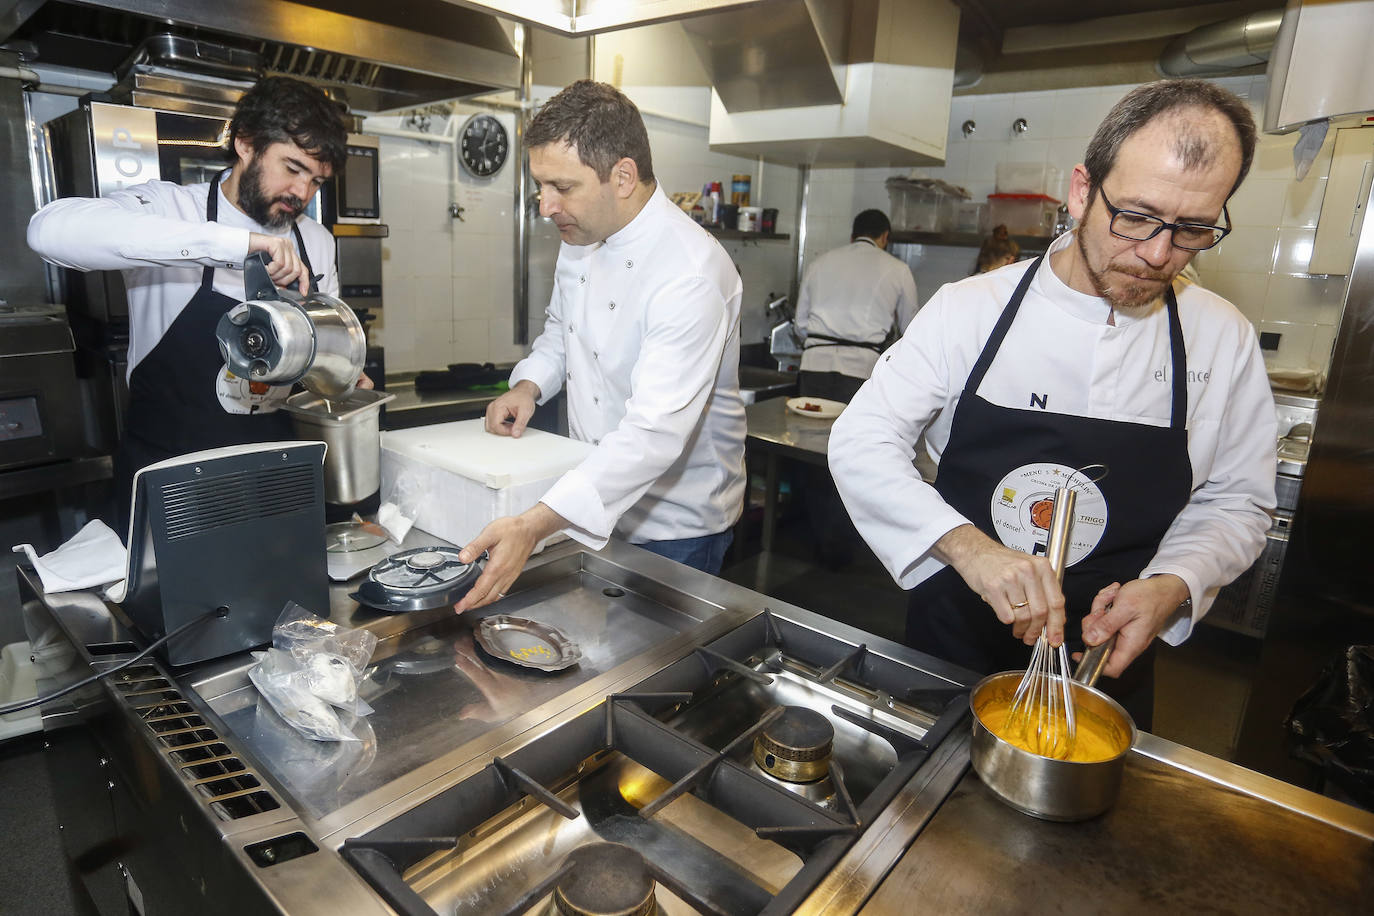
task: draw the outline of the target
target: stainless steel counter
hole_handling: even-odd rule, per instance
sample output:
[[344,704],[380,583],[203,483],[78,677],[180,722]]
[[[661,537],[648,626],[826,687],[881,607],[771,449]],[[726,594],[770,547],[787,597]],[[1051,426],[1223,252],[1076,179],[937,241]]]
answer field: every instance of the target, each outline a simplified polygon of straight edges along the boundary
[[860,913],[866,916],[910,913],[913,899],[927,912],[985,914],[1039,912],[1069,913],[1182,912],[1239,913],[1274,912],[1348,913],[1367,912],[1374,897],[1374,816],[1144,733],[1128,761],[1118,802],[1102,817],[1076,824],[1052,823],[1021,814],[1002,804],[970,769]]
[[[65,844],[90,870],[87,883],[104,881],[120,901],[127,881],[136,880],[154,912],[175,910],[193,896],[204,913],[249,912],[383,914],[391,911],[337,854],[345,841],[376,829],[481,771],[495,756],[510,754],[771,608],[774,614],[855,646],[864,643],[870,656],[917,660],[923,671],[947,683],[964,675],[939,661],[615,541],[595,554],[567,541],[535,557],[508,598],[490,610],[556,621],[588,652],[581,669],[550,676],[482,660],[470,644],[469,621],[446,610],[387,616],[361,609],[336,585],[329,612],[333,620],[373,630],[381,639],[365,694],[377,711],[363,722],[357,746],[323,745],[291,733],[261,710],[246,677],[248,656],[224,659],[179,672],[145,665],[146,686],[123,675],[44,708],[51,768],[61,782]],[[1035,821],[1000,804],[968,771],[966,734],[945,741],[796,912],[815,914],[906,914],[913,910],[1003,912],[1048,909],[1106,912],[1174,907],[1235,912],[1319,907],[1318,912],[1359,912],[1374,890],[1374,816],[1142,734],[1117,805],[1097,821],[1066,825]],[[31,572],[21,570],[26,616],[55,624],[73,642],[72,664],[59,680],[130,657],[139,643],[93,594],[42,595]],[[239,817],[212,816],[214,775],[178,755],[202,745],[219,760],[236,760],[233,777],[274,803]],[[255,859],[253,850],[294,836],[316,849],[280,862]],[[160,720],[189,718],[188,744],[172,743]],[[151,709],[185,702],[191,711],[154,714]]]

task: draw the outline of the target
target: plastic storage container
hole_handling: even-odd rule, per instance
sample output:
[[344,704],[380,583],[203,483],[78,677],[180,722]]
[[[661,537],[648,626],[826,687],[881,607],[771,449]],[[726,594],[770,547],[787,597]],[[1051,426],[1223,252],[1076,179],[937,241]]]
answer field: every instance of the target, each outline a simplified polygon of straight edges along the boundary
[[1053,196],[1061,193],[1060,184],[1060,169],[1042,162],[1034,163],[1016,163],[998,163],[996,167],[996,194],[1029,194]]
[[[593,445],[535,429],[527,429],[519,439],[486,433],[483,418],[382,433],[381,474],[381,499],[397,504],[405,514],[414,516],[416,527],[461,546],[467,543],[495,518],[518,514],[533,506],[566,471],[580,464],[593,449]],[[545,543],[564,539],[558,534]]]
[[1060,202],[1054,198],[1041,194],[993,194],[988,196],[988,212],[986,224],[992,227],[1004,224],[1011,235],[1052,236],[1056,211]]
[[889,193],[891,211],[889,217],[893,230],[900,231],[941,232],[953,228],[956,203],[966,199],[966,192],[939,181],[893,177],[886,180],[886,186]]
[[949,228],[953,231],[961,233],[979,234],[986,233],[988,229],[986,221],[988,206],[987,202],[965,201],[957,201],[954,207],[954,214],[952,224]]

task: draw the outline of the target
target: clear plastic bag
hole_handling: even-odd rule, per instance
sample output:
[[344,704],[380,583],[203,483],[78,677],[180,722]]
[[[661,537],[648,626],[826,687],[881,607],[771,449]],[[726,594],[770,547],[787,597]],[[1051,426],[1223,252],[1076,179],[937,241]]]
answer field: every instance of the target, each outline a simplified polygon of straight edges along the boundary
[[250,679],[281,717],[301,733],[315,740],[357,740],[349,726],[357,717],[372,713],[372,708],[358,696],[358,688],[376,645],[376,637],[368,631],[346,628],[319,617],[293,602],[288,602],[274,627],[272,648],[266,652],[253,654],[257,662],[249,671]]
[[327,741],[354,741],[358,740],[349,728],[345,726],[331,705],[315,695],[308,685],[307,672],[299,667],[290,653],[279,649],[271,649],[264,652],[253,653],[258,662],[249,669],[249,677],[262,695],[281,718],[302,734],[314,740]]

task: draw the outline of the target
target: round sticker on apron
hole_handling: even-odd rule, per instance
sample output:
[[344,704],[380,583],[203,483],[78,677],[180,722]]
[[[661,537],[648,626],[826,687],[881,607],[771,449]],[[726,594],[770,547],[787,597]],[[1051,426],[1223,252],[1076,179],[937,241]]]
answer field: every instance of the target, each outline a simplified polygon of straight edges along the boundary
[[1077,491],[1076,514],[1070,533],[1071,541],[1067,563],[1072,565],[1087,556],[1101,540],[1107,524],[1108,508],[1101,490],[1085,476],[1066,466],[1050,463],[1036,463],[1022,466],[1006,474],[992,494],[990,512],[993,526],[1002,543],[1011,548],[1035,555],[1045,555],[1055,492],[1072,477],[1072,488]]
[[216,389],[217,398],[225,412],[232,414],[269,413],[277,410],[280,404],[290,395],[291,386],[287,385],[274,386],[235,376],[228,368],[226,364],[218,375]]

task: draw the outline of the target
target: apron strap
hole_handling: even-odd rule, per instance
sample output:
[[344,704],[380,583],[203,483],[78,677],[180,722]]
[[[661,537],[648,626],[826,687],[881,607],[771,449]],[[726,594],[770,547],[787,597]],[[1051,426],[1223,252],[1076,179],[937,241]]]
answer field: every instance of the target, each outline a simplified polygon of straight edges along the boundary
[[[836,337],[819,333],[812,333],[807,335],[803,349],[811,349],[828,346],[846,346],[867,349],[880,354],[885,348],[884,342],[877,343]],[[814,344],[810,343],[813,339],[820,342]]]
[[1166,290],[1165,299],[1169,316],[1172,371],[1171,429],[1186,429],[1187,409],[1187,372],[1186,349],[1175,295],[1171,286]]
[[1012,297],[1002,312],[970,373],[964,389],[966,393],[976,394],[980,385],[1014,320],[1020,305],[1040,265],[1046,256],[1043,252],[1027,268],[1018,284]]

